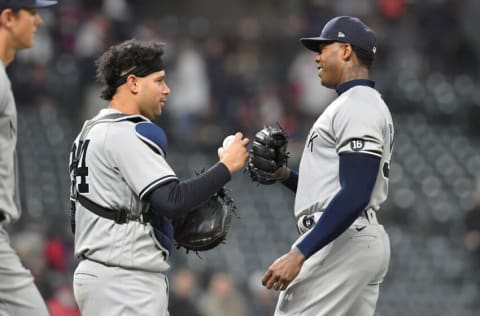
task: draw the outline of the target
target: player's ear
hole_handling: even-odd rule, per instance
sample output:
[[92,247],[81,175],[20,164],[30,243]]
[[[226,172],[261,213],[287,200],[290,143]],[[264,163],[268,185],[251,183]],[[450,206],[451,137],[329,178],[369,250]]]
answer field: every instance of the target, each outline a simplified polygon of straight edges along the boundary
[[0,14],[0,24],[5,27],[7,27],[7,28],[11,26],[11,22],[13,18],[14,14],[13,10],[9,8],[2,10]]
[[138,84],[138,78],[134,75],[132,74],[127,77],[127,81],[126,83],[129,89],[133,94],[137,94],[138,92],[139,85]]
[[351,45],[345,42],[342,48],[342,56],[345,61],[350,60],[352,58],[353,54],[353,50]]

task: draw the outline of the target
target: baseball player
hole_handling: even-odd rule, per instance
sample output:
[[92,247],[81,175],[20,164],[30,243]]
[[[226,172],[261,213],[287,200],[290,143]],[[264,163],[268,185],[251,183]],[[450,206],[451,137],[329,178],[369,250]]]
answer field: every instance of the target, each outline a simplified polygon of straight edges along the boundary
[[378,297],[380,285],[387,271],[390,255],[389,239],[382,225],[378,224],[376,214],[387,195],[389,166],[394,134],[392,119],[389,110],[369,77],[369,69],[376,53],[376,37],[374,32],[357,18],[346,16],[332,18],[325,26],[319,37],[300,39],[303,45],[317,53],[315,60],[322,85],[336,90],[338,96],[326,109],[315,122],[306,139],[298,173],[285,167],[277,171],[287,187],[296,192],[295,205],[295,215],[298,221],[298,230],[302,234],[289,252],[275,261],[265,273],[262,282],[268,289],[281,290],[275,315],[299,315],[306,316],[349,315],[362,316],[373,315]]
[[5,69],[13,60],[17,51],[32,47],[35,33],[42,23],[42,19],[36,10],[43,7],[54,6],[58,1],[38,0],[20,0],[14,1],[0,0],[0,316],[13,315],[18,316],[37,315],[41,316],[48,315],[46,306],[39,292],[35,286],[30,272],[24,268],[18,256],[10,246],[9,237],[5,229],[6,225],[19,219],[21,212],[18,188],[18,180],[16,152],[17,130],[17,118],[16,105],[11,89],[11,84]]
[[74,295],[83,315],[167,315],[168,285],[165,273],[169,267],[168,258],[171,253],[173,229],[170,218],[184,214],[207,199],[229,181],[232,174],[244,166],[248,156],[246,147],[248,139],[238,132],[228,145],[218,149],[219,162],[202,174],[184,181],[179,180],[167,161],[167,139],[163,130],[151,121],[163,111],[170,90],[166,82],[166,74],[162,60],[163,47],[160,43],[129,40],[109,48],[97,61],[97,76],[103,86],[102,98],[109,100],[108,108],[102,110],[93,118],[85,122],[72,147],[70,162],[72,213],[72,226],[75,236],[75,255],[81,260],[74,273]]

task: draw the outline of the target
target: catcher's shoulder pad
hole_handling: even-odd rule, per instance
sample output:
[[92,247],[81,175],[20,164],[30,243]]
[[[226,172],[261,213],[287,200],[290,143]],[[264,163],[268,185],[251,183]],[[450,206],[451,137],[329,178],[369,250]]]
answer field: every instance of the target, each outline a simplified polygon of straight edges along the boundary
[[167,149],[167,138],[166,134],[162,128],[150,122],[140,122],[135,125],[135,131],[137,136],[151,148],[156,152],[160,154],[164,157],[166,157]]

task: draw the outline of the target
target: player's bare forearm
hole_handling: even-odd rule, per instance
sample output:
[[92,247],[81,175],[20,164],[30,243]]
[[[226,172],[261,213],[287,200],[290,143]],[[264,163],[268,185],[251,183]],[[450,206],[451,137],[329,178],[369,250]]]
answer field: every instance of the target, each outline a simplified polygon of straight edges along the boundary
[[281,290],[285,290],[290,283],[292,281],[296,278],[300,271],[305,259],[304,255],[295,247],[284,255],[276,260],[269,268],[266,272],[262,280],[262,284],[268,289]]

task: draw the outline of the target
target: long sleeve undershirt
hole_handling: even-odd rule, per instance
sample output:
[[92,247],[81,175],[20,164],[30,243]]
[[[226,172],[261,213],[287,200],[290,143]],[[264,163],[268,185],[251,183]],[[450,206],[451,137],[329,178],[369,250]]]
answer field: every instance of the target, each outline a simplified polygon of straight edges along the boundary
[[225,165],[219,162],[202,174],[183,181],[171,181],[163,184],[153,190],[149,196],[149,200],[154,212],[161,215],[171,218],[187,213],[195,207],[209,199],[209,197],[222,188],[231,178],[230,173]]
[[288,178],[282,182],[282,184],[291,190],[296,193],[297,189],[298,181],[298,172],[293,170],[290,170],[290,174]]

